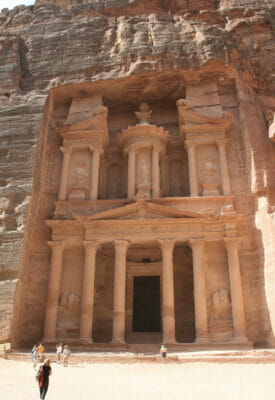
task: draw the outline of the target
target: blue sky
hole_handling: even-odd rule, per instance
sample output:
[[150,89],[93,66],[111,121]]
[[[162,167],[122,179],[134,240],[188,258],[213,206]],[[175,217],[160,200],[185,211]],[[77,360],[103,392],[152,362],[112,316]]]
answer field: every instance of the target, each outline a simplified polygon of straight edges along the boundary
[[22,5],[22,4],[27,6],[28,5],[33,5],[35,2],[35,0],[0,0],[0,10],[4,8],[7,8],[12,9],[16,6],[18,5]]

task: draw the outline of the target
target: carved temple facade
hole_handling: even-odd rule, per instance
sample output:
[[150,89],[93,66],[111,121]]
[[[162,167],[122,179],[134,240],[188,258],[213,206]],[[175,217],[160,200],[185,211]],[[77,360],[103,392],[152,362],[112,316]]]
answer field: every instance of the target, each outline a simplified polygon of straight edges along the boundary
[[[225,112],[218,117],[207,116],[194,111],[192,104],[184,99],[177,100],[174,106],[177,113],[178,137],[176,142],[168,128],[152,122],[154,116],[147,103],[142,103],[136,114],[136,123],[121,130],[115,137],[111,137],[108,125],[108,109],[100,99],[79,99],[72,102],[66,120],[57,121],[55,131],[61,142],[62,162],[59,183],[58,198],[55,203],[53,215],[46,222],[52,233],[50,242],[51,258],[43,337],[44,342],[53,343],[60,341],[89,344],[95,348],[104,344],[110,347],[124,348],[133,343],[164,343],[172,347],[184,345],[214,347],[221,345],[250,347],[247,332],[239,250],[242,244],[244,217],[235,211],[227,155],[227,135],[233,124],[233,117]],[[90,103],[87,114],[82,110]]]

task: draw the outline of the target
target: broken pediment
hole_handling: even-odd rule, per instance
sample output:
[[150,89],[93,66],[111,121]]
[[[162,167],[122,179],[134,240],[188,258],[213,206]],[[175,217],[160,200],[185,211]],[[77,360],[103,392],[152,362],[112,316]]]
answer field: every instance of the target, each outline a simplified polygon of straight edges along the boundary
[[215,118],[200,114],[194,111],[192,104],[188,101],[184,99],[179,99],[177,102],[178,113],[179,131],[180,136],[183,141],[186,136],[190,138],[195,135],[206,135],[210,137],[213,136],[220,136],[220,138],[224,138],[226,133],[231,127],[233,123],[233,118],[232,114],[226,112],[222,113],[220,118]]
[[102,211],[89,216],[74,215],[74,218],[87,221],[112,219],[113,220],[151,219],[172,218],[202,218],[203,214],[179,210],[174,208],[161,205],[155,203],[150,201],[143,200],[139,200],[125,206],[109,210]]
[[58,121],[56,128],[57,133],[63,138],[64,142],[69,142],[77,140],[82,140],[86,141],[97,137],[103,145],[109,145],[108,123],[107,125],[108,108],[104,106],[98,106],[93,109],[93,114],[90,118],[77,122],[71,124],[67,122],[63,121]]

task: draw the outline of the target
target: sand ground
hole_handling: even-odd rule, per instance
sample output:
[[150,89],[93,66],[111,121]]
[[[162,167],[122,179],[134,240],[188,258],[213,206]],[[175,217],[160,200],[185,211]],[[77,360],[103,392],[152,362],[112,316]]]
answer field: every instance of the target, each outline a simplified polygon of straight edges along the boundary
[[[47,400],[149,400],[222,400],[275,400],[275,364],[233,364],[205,363],[163,364],[86,364],[70,366],[68,368],[52,363],[53,372],[48,393],[46,397]],[[31,363],[20,361],[13,361],[0,359],[0,400],[32,400],[39,399],[38,387],[34,377],[34,373]]]

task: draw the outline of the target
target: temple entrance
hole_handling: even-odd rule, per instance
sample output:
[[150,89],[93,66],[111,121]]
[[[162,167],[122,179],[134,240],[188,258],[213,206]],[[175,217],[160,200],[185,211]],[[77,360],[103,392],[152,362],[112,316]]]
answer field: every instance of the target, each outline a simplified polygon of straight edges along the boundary
[[133,321],[132,332],[161,332],[160,298],[160,276],[134,276],[133,301]]

